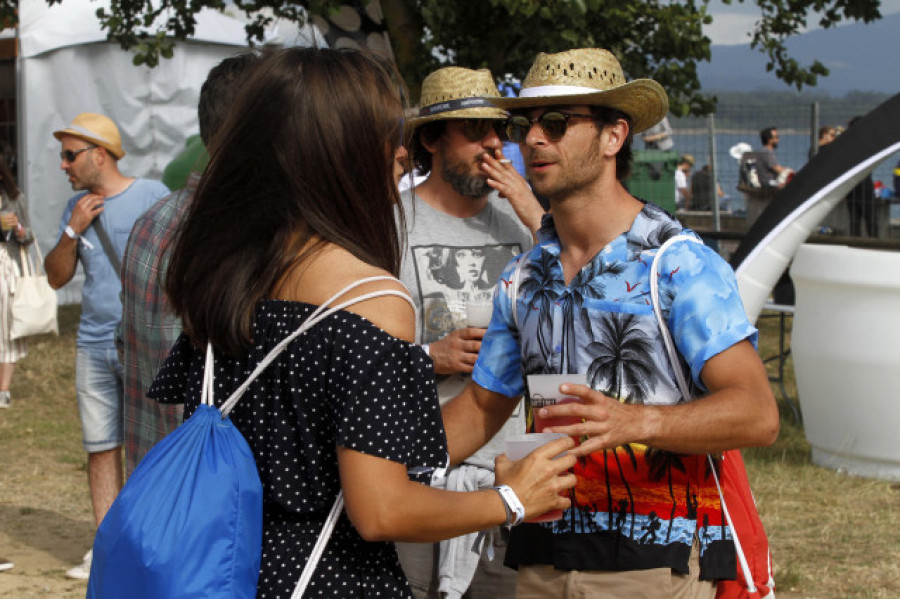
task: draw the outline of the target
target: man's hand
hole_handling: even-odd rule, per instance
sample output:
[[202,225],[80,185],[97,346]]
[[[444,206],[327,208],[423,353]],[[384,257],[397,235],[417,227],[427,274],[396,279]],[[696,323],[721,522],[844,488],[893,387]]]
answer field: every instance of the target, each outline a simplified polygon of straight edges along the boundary
[[86,193],[75,205],[68,224],[74,230],[76,234],[81,235],[85,232],[95,218],[104,211],[104,198],[98,194],[90,193]]
[[[58,289],[69,282],[74,276],[77,264],[77,257],[78,239],[69,239],[69,236],[64,234],[60,238],[56,245],[47,255],[44,262],[45,271],[51,288]],[[87,193],[76,202],[67,225],[79,236],[83,235],[92,222],[104,209],[104,198],[98,194]]]
[[728,449],[770,445],[777,439],[779,427],[778,409],[765,369],[754,346],[745,339],[710,358],[701,370],[701,378],[707,389],[707,394],[675,405],[624,404],[582,385],[566,384],[559,386],[564,395],[579,399],[582,403],[569,403],[541,408],[537,414],[542,418],[565,418],[579,423],[566,426],[552,426],[549,430],[585,439],[573,453],[580,456],[604,448],[611,448],[628,443],[637,443],[672,452],[690,454],[717,453]]
[[582,439],[582,443],[570,452],[577,456],[583,456],[602,449],[611,449],[626,443],[641,442],[647,435],[641,428],[639,412],[642,407],[623,403],[594,390],[585,385],[565,384],[560,386],[560,391],[567,396],[577,398],[580,402],[572,402],[547,406],[539,409],[538,414],[542,420],[562,418],[569,420],[580,420],[581,424],[574,424],[566,426],[556,426],[545,428],[543,432],[558,432]]
[[443,338],[429,344],[429,354],[434,363],[435,374],[472,373],[486,329],[471,327],[461,329],[455,330]]
[[544,212],[543,208],[535,197],[529,184],[518,172],[508,159],[504,158],[502,150],[498,148],[494,157],[488,151],[482,155],[481,169],[489,176],[488,185],[499,192],[500,197],[507,199],[522,223],[533,233],[539,229]]

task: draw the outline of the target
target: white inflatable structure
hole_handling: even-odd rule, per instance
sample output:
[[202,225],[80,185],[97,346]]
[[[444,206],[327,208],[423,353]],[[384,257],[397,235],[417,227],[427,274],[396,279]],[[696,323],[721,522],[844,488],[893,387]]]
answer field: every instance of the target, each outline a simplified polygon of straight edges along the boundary
[[881,162],[900,151],[900,93],[869,113],[816,155],[777,196],[748,232],[732,259],[747,314],[755,321],[779,277],[793,258],[791,271],[796,293],[791,349],[805,434],[811,445],[813,463],[859,475],[900,480],[900,445],[897,441],[900,413],[900,252],[854,249],[843,246],[801,245],[841,198]]
[[806,436],[812,447],[812,461],[819,465],[871,477],[900,480],[900,444],[897,437],[900,424],[900,264],[900,252],[878,251],[837,246],[807,245],[799,247],[790,270],[795,287],[797,308],[793,322],[792,347],[794,366]]
[[751,321],[755,321],[779,277],[786,269],[797,250],[840,200],[860,181],[883,161],[900,151],[900,93],[862,118],[830,144],[826,145],[776,196],[767,209],[752,226],[732,258],[745,310]]

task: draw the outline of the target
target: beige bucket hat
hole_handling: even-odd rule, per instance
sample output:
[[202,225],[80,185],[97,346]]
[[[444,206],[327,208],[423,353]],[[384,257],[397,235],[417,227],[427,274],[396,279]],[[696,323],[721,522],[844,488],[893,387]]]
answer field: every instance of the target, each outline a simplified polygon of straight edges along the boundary
[[668,99],[665,90],[656,82],[650,79],[638,79],[627,83],[620,63],[613,54],[606,50],[593,48],[571,50],[554,54],[540,53],[526,76],[519,97],[503,97],[492,101],[500,108],[515,109],[572,104],[604,106],[618,110],[632,117],[633,134],[640,133],[660,121],[668,113]]
[[493,104],[491,99],[500,98],[500,94],[489,70],[485,69],[473,70],[460,67],[446,67],[429,74],[423,81],[418,111],[415,116],[407,121],[407,127],[415,128],[425,123],[438,120],[478,118],[489,119],[506,119],[506,112]]
[[81,113],[75,117],[67,128],[53,132],[53,136],[59,140],[65,135],[76,137],[106,149],[120,160],[126,153],[123,149],[119,130],[113,121],[104,115],[93,113]]

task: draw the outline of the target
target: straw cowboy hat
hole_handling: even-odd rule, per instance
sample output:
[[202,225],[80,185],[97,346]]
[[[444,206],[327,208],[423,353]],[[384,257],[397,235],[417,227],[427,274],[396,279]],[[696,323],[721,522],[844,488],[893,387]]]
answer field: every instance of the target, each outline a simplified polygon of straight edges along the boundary
[[651,79],[638,79],[627,83],[619,61],[607,50],[592,48],[568,50],[553,54],[539,53],[525,79],[519,97],[500,98],[492,101],[495,105],[507,109],[518,109],[535,107],[579,104],[610,107],[631,116],[632,121],[632,133],[637,134],[659,122],[668,113],[668,99],[663,87]]
[[423,81],[418,111],[415,116],[407,121],[407,126],[413,129],[428,122],[439,120],[479,118],[488,119],[505,119],[507,114],[492,103],[493,99],[501,97],[489,69],[472,70],[459,67],[446,67],[429,74]]
[[53,136],[60,141],[63,135],[72,136],[106,149],[118,159],[122,158],[126,153],[122,147],[121,136],[117,127],[113,121],[104,115],[93,113],[81,113],[75,117],[67,128],[53,132]]

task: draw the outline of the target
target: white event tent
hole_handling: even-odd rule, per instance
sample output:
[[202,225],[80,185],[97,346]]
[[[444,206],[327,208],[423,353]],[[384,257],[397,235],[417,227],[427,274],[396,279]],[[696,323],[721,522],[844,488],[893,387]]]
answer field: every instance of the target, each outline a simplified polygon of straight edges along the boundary
[[[119,126],[127,154],[120,162],[120,170],[127,175],[159,179],[165,166],[184,147],[185,138],[198,132],[197,105],[199,90],[209,70],[222,59],[247,49],[244,21],[207,9],[198,14],[195,34],[190,41],[177,43],[173,59],[162,59],[156,68],[133,66],[131,52],[121,50],[118,44],[108,42],[95,14],[99,7],[109,7],[106,1],[68,0],[50,7],[45,0],[21,0],[19,4],[19,54],[17,62],[18,149],[20,185],[28,199],[32,225],[44,255],[56,244],[59,220],[72,191],[59,166],[59,144],[51,132],[65,127],[79,112],[98,112],[111,117]],[[81,274],[60,291],[60,303],[80,302]],[[290,44],[305,44],[316,34],[316,44],[325,45],[317,34],[283,27],[291,32]],[[283,44],[275,27],[267,32],[265,44]]]

